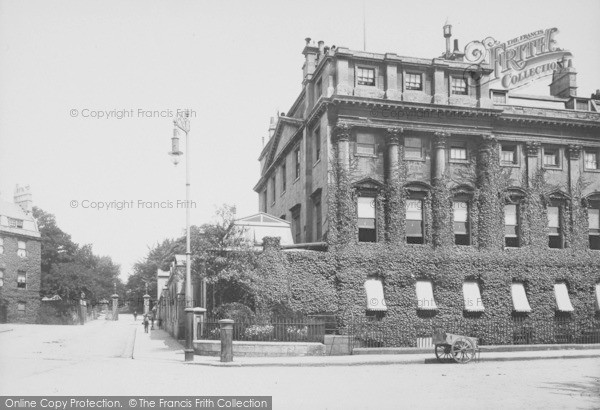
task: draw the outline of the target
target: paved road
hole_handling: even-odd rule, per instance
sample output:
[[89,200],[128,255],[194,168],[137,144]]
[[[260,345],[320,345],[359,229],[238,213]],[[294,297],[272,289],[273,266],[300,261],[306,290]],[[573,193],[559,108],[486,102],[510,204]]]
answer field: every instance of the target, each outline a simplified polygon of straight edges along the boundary
[[[541,360],[520,362],[483,362],[464,365],[446,364],[328,367],[212,367],[184,364],[182,352],[176,343],[157,332],[145,334],[139,320],[136,324],[130,317],[122,316],[118,322],[100,320],[81,326],[55,326],[1,325],[0,330],[0,395],[34,394],[41,395],[273,395],[275,409],[399,409],[403,408],[492,409],[523,408],[546,409],[600,409],[600,359]],[[131,358],[135,337],[135,350]]]

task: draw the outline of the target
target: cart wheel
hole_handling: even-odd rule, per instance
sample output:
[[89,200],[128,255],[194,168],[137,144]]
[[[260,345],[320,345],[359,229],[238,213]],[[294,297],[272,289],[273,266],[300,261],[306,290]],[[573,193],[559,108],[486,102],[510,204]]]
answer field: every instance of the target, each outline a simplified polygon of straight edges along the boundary
[[475,347],[469,339],[465,337],[460,337],[454,341],[451,347],[451,354],[455,361],[462,364],[467,363],[472,360],[476,356]]
[[435,355],[438,361],[443,362],[441,361],[446,361],[452,359],[451,348],[452,347],[448,344],[436,344],[435,347]]

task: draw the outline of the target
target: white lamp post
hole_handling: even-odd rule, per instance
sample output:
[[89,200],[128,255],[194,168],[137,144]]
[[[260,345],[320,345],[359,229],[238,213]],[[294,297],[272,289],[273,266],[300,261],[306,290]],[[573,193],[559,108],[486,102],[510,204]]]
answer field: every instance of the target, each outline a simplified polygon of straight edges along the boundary
[[187,109],[182,114],[178,113],[177,118],[173,121],[174,127],[172,141],[172,150],[170,154],[175,165],[179,164],[179,157],[184,154],[179,150],[179,131],[184,132],[186,141],[186,210],[186,266],[185,289],[185,310],[186,314],[185,323],[185,362],[194,361],[193,336],[193,300],[191,278],[191,257],[190,234],[190,161],[190,143],[188,138],[190,130],[190,113]]

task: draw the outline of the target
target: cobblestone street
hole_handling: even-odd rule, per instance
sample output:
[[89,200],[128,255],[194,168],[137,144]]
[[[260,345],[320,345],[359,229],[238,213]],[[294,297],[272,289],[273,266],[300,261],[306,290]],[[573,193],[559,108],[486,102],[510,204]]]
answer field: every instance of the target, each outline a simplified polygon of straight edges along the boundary
[[409,408],[535,408],[544,409],[600,407],[600,359],[561,359],[526,361],[484,362],[467,364],[353,365],[352,358],[347,358],[348,365],[305,367],[210,367],[183,363],[183,352],[178,343],[159,330],[145,334],[140,321],[136,322],[129,315],[122,315],[118,322],[99,320],[90,322],[83,326],[1,325],[0,330],[0,395],[272,395],[275,409],[386,409]]

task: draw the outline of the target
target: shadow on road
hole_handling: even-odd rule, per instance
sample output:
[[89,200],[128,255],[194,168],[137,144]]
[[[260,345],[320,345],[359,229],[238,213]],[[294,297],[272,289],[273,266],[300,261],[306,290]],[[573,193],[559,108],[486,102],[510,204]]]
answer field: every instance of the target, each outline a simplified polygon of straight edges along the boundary
[[600,377],[594,377],[588,376],[586,380],[582,382],[546,383],[546,385],[539,387],[542,389],[551,390],[553,394],[572,396],[593,397],[599,399],[600,397]]

